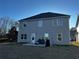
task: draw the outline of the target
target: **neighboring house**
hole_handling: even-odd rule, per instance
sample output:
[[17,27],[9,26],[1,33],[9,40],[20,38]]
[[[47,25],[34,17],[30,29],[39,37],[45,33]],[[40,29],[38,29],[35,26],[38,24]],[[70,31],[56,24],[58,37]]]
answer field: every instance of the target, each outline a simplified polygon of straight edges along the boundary
[[70,33],[71,41],[76,41],[76,34],[77,32],[75,27],[73,27],[72,29],[71,27]]
[[76,41],[79,41],[79,16],[78,16],[76,25],[77,33],[76,37]]
[[69,20],[70,16],[68,15],[56,13],[48,12],[44,13],[42,13],[34,16],[19,20],[19,27],[18,38],[18,42],[21,42],[32,43],[32,40],[35,40],[35,42],[39,40],[37,39],[45,38],[43,39],[48,38],[50,41],[50,45],[57,44],[69,44],[70,40],[69,24]]

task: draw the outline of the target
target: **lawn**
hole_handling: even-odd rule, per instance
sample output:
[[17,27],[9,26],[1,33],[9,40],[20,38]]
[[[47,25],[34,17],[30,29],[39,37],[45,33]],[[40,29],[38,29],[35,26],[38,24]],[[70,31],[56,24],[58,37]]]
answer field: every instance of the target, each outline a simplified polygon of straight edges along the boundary
[[79,42],[74,41],[70,43],[72,44],[70,45],[77,46],[79,47]]
[[37,47],[29,46],[23,45],[25,46],[13,44],[0,44],[0,59],[79,59],[79,47],[73,46],[60,46],[46,47]]

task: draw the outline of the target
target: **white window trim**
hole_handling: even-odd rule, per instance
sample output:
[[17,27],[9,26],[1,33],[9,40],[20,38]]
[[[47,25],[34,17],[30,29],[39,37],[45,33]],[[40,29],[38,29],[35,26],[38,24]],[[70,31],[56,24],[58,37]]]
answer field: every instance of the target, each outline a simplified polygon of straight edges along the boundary
[[[63,41],[63,34],[61,33],[57,33],[57,42],[60,42]],[[60,41],[58,39],[58,34],[62,34],[61,35],[62,40]]]
[[55,20],[53,18],[52,22],[52,26],[57,26],[55,24]]
[[25,23],[24,21],[22,24],[23,27],[26,27],[27,25],[26,21]]
[[43,25],[43,21],[41,20],[39,21],[38,22],[38,27],[42,27]]
[[[21,39],[23,37],[23,39],[20,40],[26,40],[27,39],[27,35],[28,34],[21,34]],[[23,35],[23,36],[22,36],[22,35]],[[25,36],[25,35],[26,35],[26,36]],[[25,38],[26,37],[26,39]]]
[[[33,43],[34,44],[36,40],[36,33],[31,33],[31,43]],[[34,37],[34,40],[32,40],[32,37]]]
[[49,33],[45,32],[47,33],[44,33],[44,37],[49,37]]
[[62,26],[63,24],[63,20],[56,19],[58,20],[56,22],[57,26]]
[[58,18],[56,22],[57,26],[59,26],[59,22]]
[[31,39],[32,41],[32,37],[36,38],[36,33],[31,33]]

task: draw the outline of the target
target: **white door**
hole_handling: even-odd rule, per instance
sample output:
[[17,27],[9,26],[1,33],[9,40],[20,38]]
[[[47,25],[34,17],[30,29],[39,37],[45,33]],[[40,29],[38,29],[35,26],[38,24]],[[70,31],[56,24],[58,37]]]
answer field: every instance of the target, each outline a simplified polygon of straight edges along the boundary
[[36,38],[35,33],[32,33],[31,36],[31,43],[34,44],[35,44],[35,36]]

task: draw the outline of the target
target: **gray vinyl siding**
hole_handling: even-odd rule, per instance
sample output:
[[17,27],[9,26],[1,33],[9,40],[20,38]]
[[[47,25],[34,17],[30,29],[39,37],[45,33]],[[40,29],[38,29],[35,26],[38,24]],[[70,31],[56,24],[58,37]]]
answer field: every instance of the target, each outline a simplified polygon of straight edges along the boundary
[[[68,44],[70,42],[69,37],[69,17],[57,17],[53,18],[42,18],[38,19],[35,21],[28,21],[20,22],[20,24],[19,28],[20,26],[19,31],[18,38],[18,42],[27,42],[31,43],[31,33],[35,33],[36,35],[36,42],[40,37],[41,39],[44,35],[44,33],[49,33],[50,44],[52,45],[55,44]],[[63,35],[63,39],[60,43],[57,39],[57,35],[58,33],[62,33]],[[26,40],[22,40],[20,37],[22,36],[20,35],[24,33],[28,34],[27,35],[27,39]],[[41,20],[43,21],[43,26],[42,27],[38,27],[38,21]],[[63,25],[59,26],[61,25],[58,26],[56,22],[58,21],[56,20],[59,20],[63,22]],[[26,25],[26,27],[23,26],[23,23],[27,24]],[[52,21],[54,21],[54,25],[53,26]],[[46,19],[46,20],[45,21],[45,19]]]

